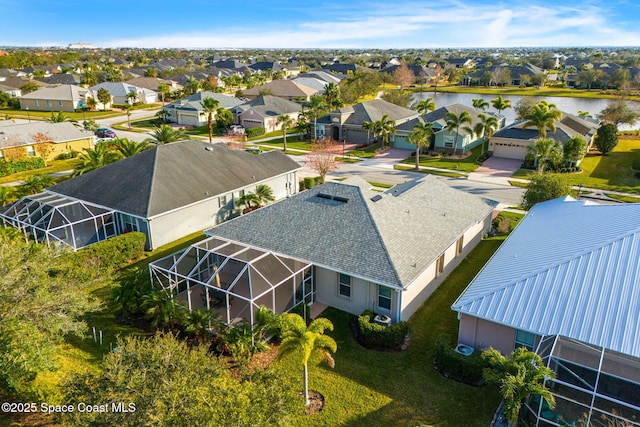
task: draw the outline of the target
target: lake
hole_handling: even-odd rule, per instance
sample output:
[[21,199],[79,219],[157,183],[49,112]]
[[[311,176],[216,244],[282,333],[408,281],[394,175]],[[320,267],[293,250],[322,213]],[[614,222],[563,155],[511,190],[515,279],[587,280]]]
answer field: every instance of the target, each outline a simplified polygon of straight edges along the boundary
[[[609,103],[610,99],[596,99],[563,97],[536,97],[540,100],[545,100],[556,105],[558,109],[564,112],[577,115],[579,111],[584,111],[589,112],[591,116],[596,117]],[[437,108],[456,103],[472,106],[472,99],[477,98],[481,98],[487,101],[491,106],[491,100],[496,98],[499,95],[491,94],[455,93],[436,92],[416,92],[413,97],[414,100],[422,100],[429,97],[433,98],[436,104]],[[509,124],[515,120],[516,114],[513,108],[510,108],[501,112],[506,118],[506,123]],[[515,107],[522,96],[516,95],[503,95],[503,99],[510,99],[513,107]],[[619,130],[640,129],[640,122],[633,126],[623,125],[619,126]],[[627,101],[629,107],[636,111],[640,111],[640,103],[632,101]],[[486,111],[495,112],[494,108],[490,106]]]

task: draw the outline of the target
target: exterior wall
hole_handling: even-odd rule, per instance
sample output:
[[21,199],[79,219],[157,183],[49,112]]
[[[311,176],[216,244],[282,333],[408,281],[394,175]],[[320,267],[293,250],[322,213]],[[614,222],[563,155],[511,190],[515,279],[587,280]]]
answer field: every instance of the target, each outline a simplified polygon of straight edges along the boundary
[[[475,147],[480,145],[483,139],[475,139],[468,135],[467,136],[459,134],[457,141],[455,132],[450,133],[445,130],[436,133],[434,140],[434,147],[435,151],[449,151],[455,148],[459,154],[461,149],[466,152]],[[444,144],[449,140],[452,142],[456,142],[453,147],[448,147]]]
[[373,141],[373,135],[370,131],[369,133],[361,128],[350,127],[342,126],[339,138],[341,140],[346,138],[347,142],[351,143],[362,144],[368,144]]
[[79,101],[63,100],[57,101],[59,100],[31,99],[20,99],[20,107],[22,110],[26,110],[26,108],[33,111],[48,111],[57,112],[61,111],[66,112],[74,112],[76,108],[80,108],[79,104],[78,106]]
[[[95,141],[93,135],[89,135],[85,138],[70,141],[60,142],[55,142],[51,144],[51,151],[45,161],[56,159],[54,158],[60,154],[72,152],[70,151],[82,152],[84,148],[93,148]],[[27,150],[24,155],[27,156],[32,153],[38,156],[38,152],[33,141],[27,141],[30,142],[22,146]],[[0,158],[5,158],[3,151],[0,149]],[[26,147],[34,147],[28,149]]]
[[474,225],[467,230],[462,236],[463,240],[462,251],[457,255],[457,240],[450,245],[444,252],[444,270],[436,276],[436,268],[437,261],[435,261],[424,270],[402,293],[401,310],[400,320],[408,320],[422,305],[477,244],[481,241],[483,234],[489,230],[491,222],[491,215],[488,215],[485,220]]
[[527,148],[530,144],[530,140],[520,140],[495,137],[490,138],[489,151],[492,151],[494,156],[513,159],[524,160],[527,153]]
[[481,319],[463,314],[460,317],[459,333],[458,342],[472,347],[477,350],[481,350],[490,347],[497,349],[503,354],[508,354],[514,349],[515,343],[515,330],[509,327]]
[[265,122],[265,118],[258,114],[253,109],[249,109],[240,113],[238,117],[239,124],[246,128],[259,127],[265,127],[265,131],[266,129]]
[[200,126],[207,123],[206,117],[204,122],[200,121],[200,116],[199,112],[195,111],[184,111],[176,110],[177,117],[175,121],[179,124],[193,126]]

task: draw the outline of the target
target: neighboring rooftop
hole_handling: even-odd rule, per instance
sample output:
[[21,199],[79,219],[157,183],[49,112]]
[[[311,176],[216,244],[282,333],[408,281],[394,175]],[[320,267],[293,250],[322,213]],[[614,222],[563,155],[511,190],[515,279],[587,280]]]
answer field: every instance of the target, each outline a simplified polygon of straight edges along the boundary
[[15,123],[11,121],[0,121],[0,149],[18,146],[31,145],[35,143],[34,134],[41,133],[47,135],[55,143],[59,143],[93,137],[93,135],[82,130],[69,122],[54,123],[43,121],[34,121],[30,123]]

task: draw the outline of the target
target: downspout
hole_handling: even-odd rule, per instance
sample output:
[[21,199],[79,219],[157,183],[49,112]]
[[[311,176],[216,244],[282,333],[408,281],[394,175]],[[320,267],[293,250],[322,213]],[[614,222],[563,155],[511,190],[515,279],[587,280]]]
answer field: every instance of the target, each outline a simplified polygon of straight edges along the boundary
[[401,291],[396,289],[395,291],[396,295],[396,311],[395,316],[394,323],[397,323],[401,321]]

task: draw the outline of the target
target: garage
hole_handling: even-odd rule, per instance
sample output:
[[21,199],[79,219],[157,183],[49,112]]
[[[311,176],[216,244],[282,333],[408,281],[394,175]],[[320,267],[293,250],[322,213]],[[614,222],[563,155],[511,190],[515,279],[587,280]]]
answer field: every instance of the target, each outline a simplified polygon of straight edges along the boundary
[[200,126],[200,123],[198,121],[198,113],[194,111],[194,114],[186,114],[183,112],[178,112],[178,118],[177,123],[179,124],[191,126]]
[[518,142],[502,140],[492,141],[493,156],[497,157],[513,159],[524,160],[527,153],[527,145]]

